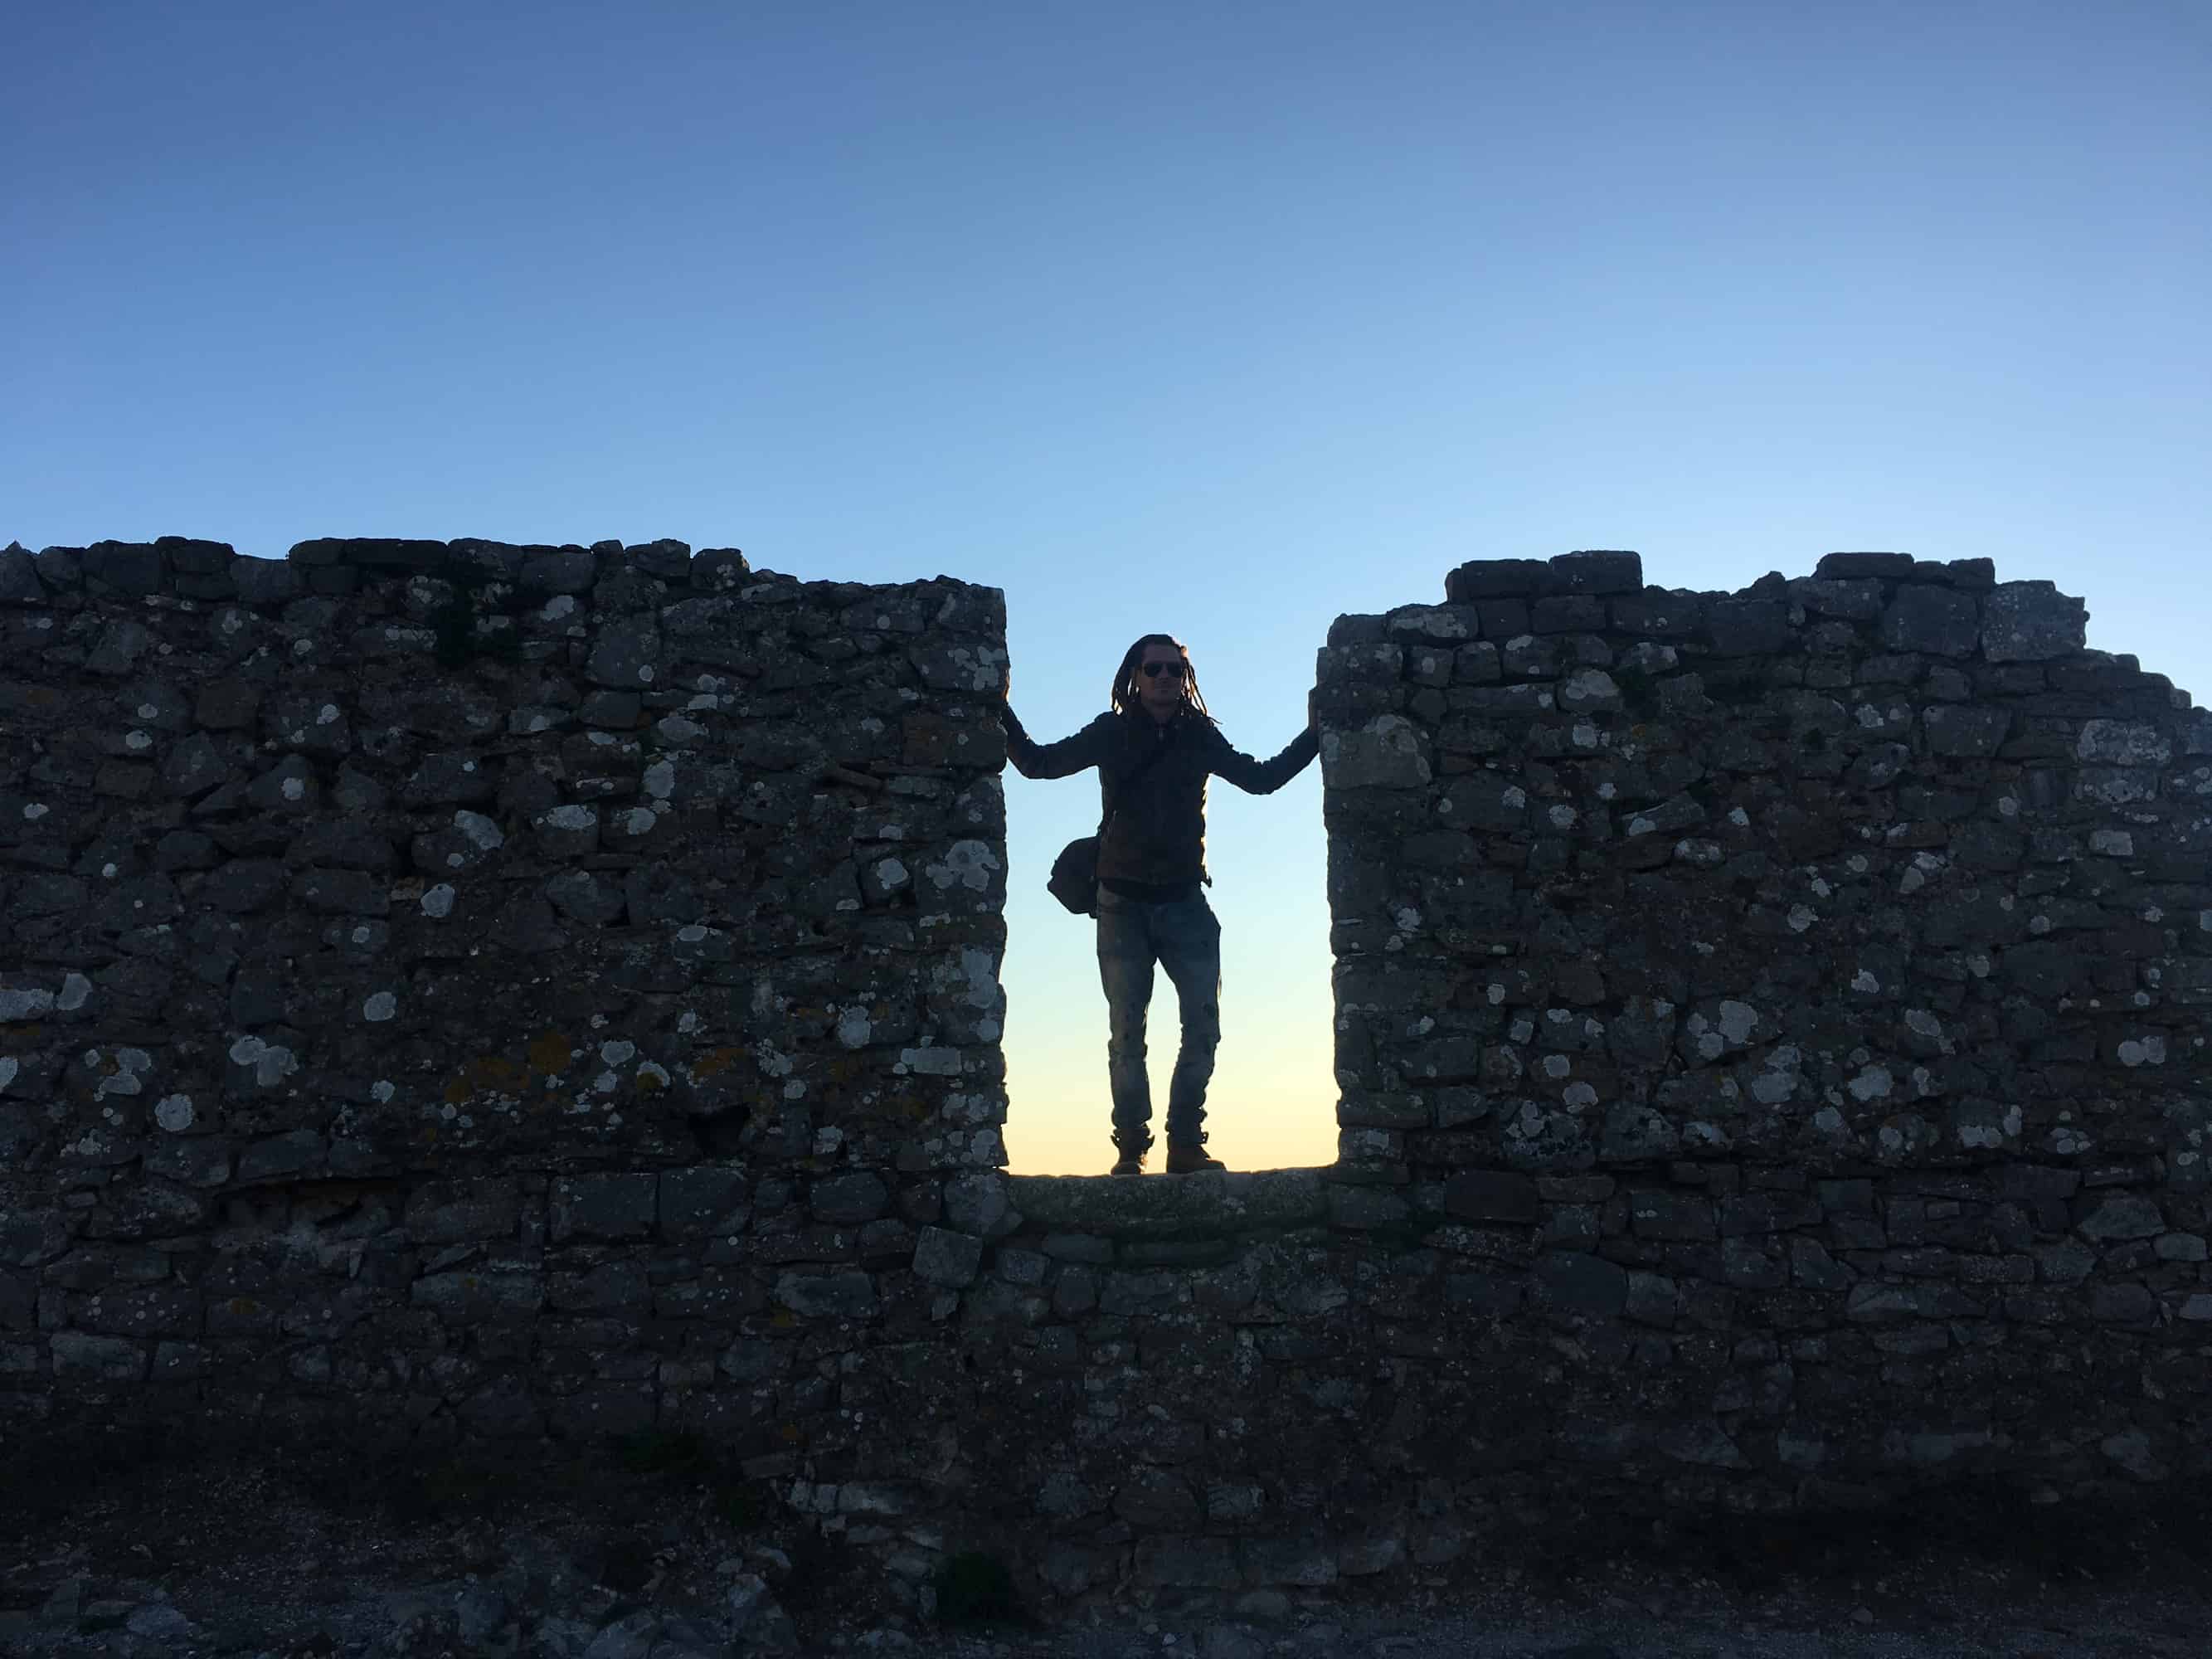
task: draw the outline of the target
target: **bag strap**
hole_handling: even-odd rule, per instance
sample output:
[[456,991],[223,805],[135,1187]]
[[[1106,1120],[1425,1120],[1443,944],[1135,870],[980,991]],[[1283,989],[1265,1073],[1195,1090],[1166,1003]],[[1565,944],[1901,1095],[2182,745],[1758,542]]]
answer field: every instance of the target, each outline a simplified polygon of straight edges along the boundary
[[1113,803],[1106,808],[1103,816],[1098,834],[1102,841],[1109,825],[1118,811],[1124,792],[1133,787],[1162,757],[1173,740],[1170,736],[1155,740],[1152,748],[1129,775],[1114,787],[1111,798]]

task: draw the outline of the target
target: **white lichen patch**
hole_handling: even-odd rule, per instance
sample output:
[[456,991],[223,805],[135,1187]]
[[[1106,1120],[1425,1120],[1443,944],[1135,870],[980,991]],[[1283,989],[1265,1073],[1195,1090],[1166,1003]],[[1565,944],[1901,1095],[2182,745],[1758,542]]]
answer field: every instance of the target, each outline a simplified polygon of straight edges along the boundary
[[1750,1091],[1754,1099],[1764,1104],[1777,1105],[1791,1098],[1798,1088],[1802,1061],[1802,1051],[1794,1045],[1785,1044],[1778,1046],[1769,1056],[1763,1070],[1751,1079]]
[[1787,924],[1793,933],[1802,934],[1814,927],[1819,919],[1817,913],[1807,905],[1801,903],[1793,905],[1787,916]]
[[452,823],[471,844],[482,851],[489,852],[501,848],[504,842],[504,836],[496,822],[485,815],[463,809],[456,811]]
[[380,1023],[391,1020],[396,1015],[397,1000],[393,993],[387,991],[380,991],[373,994],[364,1000],[362,1009],[362,1018],[372,1023]]
[[872,1023],[866,1010],[857,1006],[844,1009],[838,1018],[836,1029],[836,1039],[842,1047],[849,1050],[856,1050],[865,1047],[872,1036],[873,1029]]
[[51,1012],[54,1007],[55,997],[52,992],[40,988],[0,987],[0,1023],[36,1019]]
[[958,1077],[963,1071],[963,1054],[959,1048],[933,1047],[906,1048],[901,1051],[899,1062],[893,1069],[899,1073],[925,1076]]
[[1850,1094],[1863,1103],[1888,1097],[1893,1089],[1895,1080],[1892,1073],[1886,1066],[1870,1065],[1864,1067],[1847,1085]]
[[618,1066],[626,1064],[636,1055],[636,1046],[632,1041],[617,1039],[605,1042],[599,1045],[599,1054],[603,1064],[609,1066]]
[[988,843],[975,840],[961,840],[951,844],[943,862],[925,866],[925,873],[937,888],[945,891],[957,884],[980,892],[988,891],[994,874],[1001,869],[1000,860]]
[[194,1103],[190,1095],[179,1092],[164,1097],[156,1103],[154,1112],[155,1121],[161,1128],[170,1133],[180,1133],[190,1128],[196,1120]]
[[289,1048],[269,1043],[258,1036],[249,1035],[239,1037],[228,1050],[229,1060],[234,1064],[251,1070],[254,1082],[261,1087],[273,1087],[298,1069],[298,1061]]
[[2165,1064],[2168,1048],[2162,1034],[2148,1034],[2142,1036],[2124,1040],[2118,1047],[2118,1057],[2124,1066],[2132,1068]]
[[434,919],[443,919],[451,914],[458,891],[450,883],[438,883],[426,889],[421,896],[420,905],[423,914]]
[[388,1103],[394,1097],[396,1091],[394,1084],[386,1079],[380,1079],[372,1085],[370,1091],[372,1099],[380,1103]]
[[645,769],[642,782],[646,793],[657,800],[667,800],[672,794],[676,781],[676,767],[672,762],[664,758],[654,762]]
[[86,1005],[93,988],[91,981],[81,973],[71,971],[65,973],[61,988],[55,999],[54,1006],[58,1012],[71,1012],[80,1010]]

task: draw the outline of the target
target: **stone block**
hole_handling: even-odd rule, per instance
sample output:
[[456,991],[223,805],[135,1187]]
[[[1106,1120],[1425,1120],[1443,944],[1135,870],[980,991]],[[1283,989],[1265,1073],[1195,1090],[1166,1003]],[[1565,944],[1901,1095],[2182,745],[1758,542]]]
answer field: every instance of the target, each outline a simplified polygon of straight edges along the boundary
[[912,1261],[913,1271],[925,1282],[958,1290],[974,1283],[980,1271],[983,1241],[973,1236],[933,1226],[924,1226],[921,1231]]
[[863,1270],[847,1268],[816,1272],[795,1270],[780,1273],[771,1292],[775,1302],[803,1317],[829,1320],[862,1320],[874,1316],[878,1306],[873,1278]]
[[1337,1583],[1338,1566],[1335,1549],[1327,1542],[1306,1535],[1284,1538],[1243,1540],[1238,1547],[1246,1582],[1259,1586],[1285,1586],[1309,1589],[1324,1588]]
[[1551,566],[1544,561],[1531,559],[1472,561],[1458,567],[1446,574],[1445,590],[1448,601],[1455,604],[1496,598],[1528,597],[1555,591],[1558,580]]
[[1572,594],[1612,595],[1637,593],[1644,588],[1644,578],[1640,555],[1635,551],[1586,550],[1554,556],[1550,562],[1551,569],[1564,592]]
[[1717,1240],[1720,1234],[1712,1201],[1702,1194],[1661,1190],[1632,1193],[1629,1205],[1631,1229],[1638,1237],[1674,1242],[1698,1242]]
[[13,543],[6,550],[0,550],[0,604],[22,605],[44,604],[46,591],[38,580],[36,562],[27,550]]
[[1705,630],[1714,655],[1726,658],[1746,657],[1775,653],[1788,648],[1793,637],[1787,605],[1778,602],[1735,599],[1724,599],[1713,605],[1705,618]]
[[1152,1589],[1229,1590],[1239,1588],[1243,1583],[1233,1540],[1186,1536],[1146,1537],[1136,1546],[1136,1581]]
[[672,1241],[733,1234],[743,1228],[750,1214],[750,1185],[743,1171],[714,1166],[665,1170],[658,1176],[658,1215],[661,1237]]
[[651,1173],[580,1176],[556,1181],[553,1187],[550,1218],[552,1240],[558,1243],[578,1238],[614,1240],[646,1238],[653,1234],[658,1213],[659,1176]]
[[809,1194],[809,1206],[817,1219],[832,1224],[854,1224],[875,1219],[889,1212],[890,1192],[880,1176],[871,1171],[859,1170],[815,1182]]
[[56,1332],[49,1345],[54,1374],[58,1379],[70,1378],[100,1382],[137,1382],[146,1380],[150,1362],[150,1352],[143,1344],[125,1337],[95,1334],[76,1331]]
[[1606,627],[1607,612],[1607,601],[1595,595],[1565,594],[1537,598],[1530,606],[1530,628],[1535,634],[1551,635],[1595,632]]
[[516,1236],[520,1219],[521,1195],[518,1181],[512,1176],[428,1182],[410,1192],[403,1221],[410,1241],[418,1243],[440,1244],[508,1239]]
[[545,1288],[543,1273],[531,1269],[503,1267],[465,1269],[428,1274],[416,1279],[409,1288],[411,1304],[434,1312],[447,1325],[507,1324],[532,1320],[545,1304]]
[[595,1384],[548,1401],[545,1411],[548,1427],[557,1437],[574,1440],[604,1441],[627,1438],[646,1433],[655,1426],[656,1407],[652,1385],[614,1382]]
[[1202,1516],[1202,1504],[1189,1481],[1172,1470],[1139,1465],[1127,1468],[1113,1498],[1113,1513],[1130,1524],[1154,1531],[1178,1532],[1197,1524]]
[[2087,611],[2082,600],[2059,593],[2050,582],[2019,582],[2000,585],[1990,591],[1983,600],[1981,641],[1984,655],[1992,663],[2042,661],[2069,655],[2086,648]]
[[1979,605],[1972,595],[1939,586],[1910,584],[1899,586],[1881,619],[1879,636],[1883,646],[1893,651],[1955,658],[1971,656],[1980,635]]
[[1532,1177],[1510,1171],[1473,1170],[1455,1174],[1445,1182],[1443,1196],[1444,1211],[1460,1219],[1533,1224],[1542,1218],[1543,1207]]
[[325,1163],[329,1147],[326,1137],[316,1130],[301,1128],[254,1141],[245,1147],[239,1156],[236,1178],[240,1185],[295,1180],[319,1172]]
[[449,562],[446,542],[413,538],[314,538],[295,544],[287,557],[310,568],[340,567],[378,571],[437,572]]
[[2113,1242],[2156,1237],[2168,1229],[2157,1201],[2144,1194],[2108,1191],[2094,1198],[2083,1198],[2076,1201],[2076,1229],[2084,1237],[2100,1242]]
[[2009,711],[2000,707],[1960,705],[1930,707],[1923,711],[1923,721],[1931,754],[1948,757],[1986,758],[1997,755],[2011,728],[2013,717]]
[[1427,739],[1414,724],[1399,714],[1374,716],[1359,728],[1350,730],[1325,727],[1320,736],[1320,751],[1325,787],[1333,789],[1419,787],[1430,782],[1431,773]]
[[1548,1311],[1576,1316],[1604,1318],[1620,1315],[1626,1306],[1627,1273],[1619,1264],[1583,1252],[1552,1252],[1540,1258],[1533,1269],[1533,1294],[1536,1304]]
[[525,593],[539,597],[560,594],[578,594],[588,592],[597,580],[598,564],[594,555],[586,547],[572,545],[558,547],[538,547],[524,550],[517,576],[517,585]]
[[1844,580],[1873,578],[1895,580],[1911,577],[1917,560],[1910,554],[1893,552],[1834,552],[1822,557],[1816,565],[1815,576],[1823,579]]
[[88,592],[93,595],[142,598],[161,593],[167,580],[167,557],[155,545],[104,541],[87,546],[81,558],[83,581]]
[[234,561],[228,571],[236,599],[243,605],[271,608],[287,605],[304,596],[307,591],[305,575],[299,567],[289,562],[240,556]]

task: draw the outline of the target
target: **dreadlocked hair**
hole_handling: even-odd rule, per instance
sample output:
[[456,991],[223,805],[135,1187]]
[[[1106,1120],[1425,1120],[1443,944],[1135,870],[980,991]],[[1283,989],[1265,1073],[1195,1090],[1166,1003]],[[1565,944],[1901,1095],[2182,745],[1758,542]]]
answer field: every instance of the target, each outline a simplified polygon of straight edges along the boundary
[[1187,647],[1174,636],[1163,633],[1150,633],[1140,637],[1127,650],[1114,679],[1109,699],[1111,707],[1117,714],[1130,715],[1139,713],[1140,664],[1146,647],[1161,645],[1174,649],[1182,659],[1182,706],[1210,721],[1213,719],[1197,685]]

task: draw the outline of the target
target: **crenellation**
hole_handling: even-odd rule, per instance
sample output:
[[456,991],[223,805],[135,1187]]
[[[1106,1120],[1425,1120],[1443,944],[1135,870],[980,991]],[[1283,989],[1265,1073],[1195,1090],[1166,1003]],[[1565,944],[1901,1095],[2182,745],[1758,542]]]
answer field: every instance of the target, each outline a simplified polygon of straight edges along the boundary
[[2130,659],[2086,649],[2082,603],[1977,561],[1844,552],[1730,595],[1649,587],[1633,552],[1462,564],[1436,603],[1338,618],[1316,656],[1341,1156],[1330,1169],[1113,1182],[1004,1176],[1006,888],[1002,726],[1003,596],[948,579],[872,586],[757,572],[736,549],[328,538],[271,562],[169,537],[0,556],[0,1434],[185,1418],[275,1443],[337,1432],[364,1446],[696,1431],[726,1443],[793,1510],[921,1577],[951,1536],[997,1548],[1051,1607],[1115,1593],[1233,1600],[1479,1559],[1484,1538],[1584,1516],[1819,1508],[1836,1491],[1895,1497],[1967,1474],[2104,1498],[2212,1474],[2202,1380],[2212,1361],[2212,717]]

